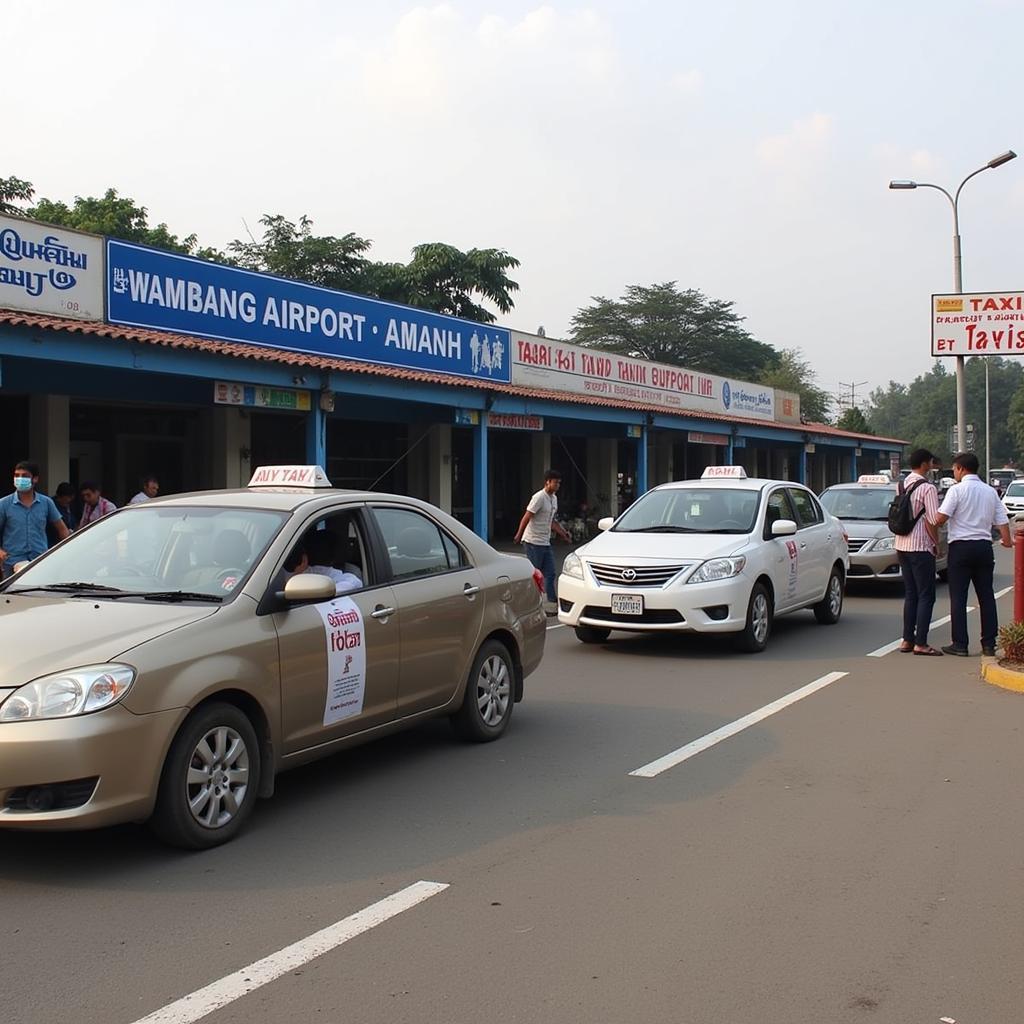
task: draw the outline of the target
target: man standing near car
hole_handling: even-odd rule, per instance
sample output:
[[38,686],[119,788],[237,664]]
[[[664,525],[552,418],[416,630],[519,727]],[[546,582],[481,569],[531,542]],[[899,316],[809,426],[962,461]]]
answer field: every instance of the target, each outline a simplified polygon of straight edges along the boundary
[[911,453],[910,460],[911,472],[902,483],[903,490],[909,493],[912,514],[915,520],[913,530],[907,535],[896,535],[895,543],[905,590],[901,652],[924,656],[941,656],[941,652],[928,645],[928,632],[935,600],[937,521],[939,505],[936,487],[929,481],[928,474],[933,467],[934,457],[928,449],[920,448]]
[[568,543],[572,540],[556,519],[558,505],[556,496],[561,482],[561,473],[550,469],[545,472],[544,487],[533,495],[527,506],[514,538],[516,545],[524,541],[527,558],[544,576],[547,600],[550,606],[545,611],[550,615],[557,615],[557,593],[555,583],[555,567],[551,544],[551,533],[555,532]]
[[953,460],[953,471],[957,485],[950,488],[942,502],[937,518],[938,524],[949,523],[948,583],[949,587],[952,643],[941,650],[948,654],[966,657],[968,653],[968,638],[966,605],[969,587],[973,583],[980,613],[982,654],[994,656],[998,624],[996,603],[993,590],[994,556],[992,548],[992,526],[998,529],[1003,547],[1012,547],[1007,514],[994,489],[978,477],[979,461],[975,453],[958,453]]
[[51,497],[37,493],[39,478],[39,467],[34,463],[23,461],[16,464],[13,477],[15,492],[0,500],[0,570],[4,579],[12,574],[15,564],[36,558],[48,549],[47,526],[51,526],[58,540],[63,540],[70,533]]

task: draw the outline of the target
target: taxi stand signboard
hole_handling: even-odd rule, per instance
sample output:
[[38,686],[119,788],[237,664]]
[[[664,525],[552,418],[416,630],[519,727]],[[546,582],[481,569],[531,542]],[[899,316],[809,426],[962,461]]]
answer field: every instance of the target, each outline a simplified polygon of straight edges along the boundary
[[949,294],[933,294],[931,300],[932,356],[974,356],[1024,354],[1024,292],[1012,292]]

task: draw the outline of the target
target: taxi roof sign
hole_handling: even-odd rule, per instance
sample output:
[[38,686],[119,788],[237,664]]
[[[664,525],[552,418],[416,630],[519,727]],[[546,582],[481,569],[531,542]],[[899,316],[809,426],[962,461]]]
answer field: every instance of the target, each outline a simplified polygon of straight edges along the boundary
[[863,474],[858,476],[857,483],[864,484],[892,484],[891,478],[885,475],[879,474]]
[[315,465],[283,465],[281,466],[261,466],[255,470],[248,484],[249,487],[269,486],[323,488],[332,488],[331,482],[322,467]]
[[702,474],[701,479],[723,478],[738,479],[746,479],[747,475],[743,466],[707,466]]

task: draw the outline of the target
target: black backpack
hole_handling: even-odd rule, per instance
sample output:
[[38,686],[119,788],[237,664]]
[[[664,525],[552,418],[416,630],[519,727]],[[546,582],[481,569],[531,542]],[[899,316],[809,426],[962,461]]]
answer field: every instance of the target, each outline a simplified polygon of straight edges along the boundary
[[917,522],[925,512],[923,505],[921,511],[915,516],[912,511],[911,495],[926,480],[921,480],[916,482],[906,490],[900,482],[897,494],[889,506],[887,520],[888,526],[892,533],[898,536],[906,536],[912,532]]

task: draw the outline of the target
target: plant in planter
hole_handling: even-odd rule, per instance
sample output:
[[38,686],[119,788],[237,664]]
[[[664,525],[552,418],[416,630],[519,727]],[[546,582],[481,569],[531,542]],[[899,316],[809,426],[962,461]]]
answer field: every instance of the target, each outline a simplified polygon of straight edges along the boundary
[[1000,627],[998,635],[999,644],[1003,650],[1005,660],[1024,664],[1024,620]]

